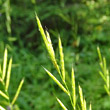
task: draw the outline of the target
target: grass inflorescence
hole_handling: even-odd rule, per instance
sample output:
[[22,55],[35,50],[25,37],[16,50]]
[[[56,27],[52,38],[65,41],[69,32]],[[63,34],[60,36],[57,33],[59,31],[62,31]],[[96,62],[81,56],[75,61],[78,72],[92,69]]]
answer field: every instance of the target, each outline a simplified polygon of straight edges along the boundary
[[20,83],[13,99],[11,101],[10,96],[8,91],[10,83],[11,78],[10,80],[11,74],[12,62],[12,58],[10,58],[9,63],[8,65],[8,53],[6,48],[5,50],[4,55],[3,66],[3,70],[0,64],[0,86],[1,84],[0,91],[0,95],[3,99],[1,100],[5,102],[6,103],[0,103],[0,110],[6,110],[7,106],[8,107],[11,109],[12,109],[14,104],[15,104],[15,102],[17,99],[23,84],[24,80],[23,78]]
[[97,47],[97,50],[99,57],[101,70],[99,72],[100,75],[104,81],[105,82],[104,87],[108,95],[110,96],[110,84],[109,79],[110,79],[109,75],[109,71],[107,67],[106,60],[106,58],[104,57],[102,57],[99,47]]
[[[70,100],[73,110],[77,110],[79,105],[80,109],[83,110],[87,110],[86,103],[86,101],[84,97],[83,96],[82,88],[81,88],[79,84],[79,91],[80,101],[81,103],[82,104],[78,105],[76,98],[76,94],[75,79],[74,70],[72,66],[71,78],[72,92],[70,91],[66,81],[65,73],[64,58],[63,49],[60,37],[58,39],[58,43],[60,58],[60,64],[58,65],[55,55],[55,54],[52,44],[49,33],[47,31],[45,32],[37,15],[36,14],[36,18],[39,30],[41,34],[47,50],[50,57],[51,61],[56,69],[56,70],[59,74],[60,77],[62,81],[62,84],[51,72],[44,68],[44,69],[48,75],[52,78],[55,83],[66,93]],[[59,98],[56,97],[57,100],[60,105],[64,110],[68,110],[68,109]],[[91,103],[90,106],[89,110],[91,110]]]

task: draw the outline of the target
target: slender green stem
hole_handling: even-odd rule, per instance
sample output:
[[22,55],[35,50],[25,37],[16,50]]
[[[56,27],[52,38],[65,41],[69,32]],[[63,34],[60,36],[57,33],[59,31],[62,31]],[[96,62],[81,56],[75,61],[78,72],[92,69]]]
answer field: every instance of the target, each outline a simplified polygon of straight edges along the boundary
[[74,110],[73,100],[72,102],[72,99],[71,94],[67,85],[66,82],[62,80],[69,94],[68,95],[70,99],[71,103],[71,104]]

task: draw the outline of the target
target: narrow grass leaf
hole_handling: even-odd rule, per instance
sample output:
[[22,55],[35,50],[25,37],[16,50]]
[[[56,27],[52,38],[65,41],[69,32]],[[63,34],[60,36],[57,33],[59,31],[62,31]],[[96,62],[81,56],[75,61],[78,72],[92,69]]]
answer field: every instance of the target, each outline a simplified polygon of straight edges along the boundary
[[24,82],[24,79],[22,79],[19,85],[15,95],[13,99],[11,104],[13,105],[17,99],[21,89]]
[[61,100],[56,97],[57,100],[60,105],[63,109],[64,110],[68,110],[65,106],[61,101],[59,101]]
[[53,76],[48,70],[44,68],[44,69],[47,73],[57,84],[67,95],[71,95],[69,93],[65,88],[56,78],[56,77]]
[[12,61],[12,57],[9,62],[8,70],[7,73],[6,84],[6,88],[5,88],[7,92],[9,86],[10,80],[11,71]]
[[0,95],[6,99],[9,100],[9,97],[4,93],[0,90]]
[[59,48],[60,58],[60,62],[62,75],[63,80],[65,83],[65,71],[64,62],[64,58],[63,49],[60,37],[59,38]]
[[72,78],[72,92],[73,100],[74,110],[76,109],[76,99],[75,86],[75,80],[74,69],[72,68],[71,76]]
[[6,71],[7,63],[7,49],[5,49],[4,56],[3,66],[3,70],[2,79],[4,80],[6,75]]

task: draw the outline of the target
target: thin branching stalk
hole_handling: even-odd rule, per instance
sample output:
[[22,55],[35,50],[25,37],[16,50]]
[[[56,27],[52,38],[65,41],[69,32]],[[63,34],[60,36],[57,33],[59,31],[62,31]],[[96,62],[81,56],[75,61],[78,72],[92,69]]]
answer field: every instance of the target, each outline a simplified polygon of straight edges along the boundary
[[99,62],[101,69],[101,71],[99,71],[100,76],[101,76],[104,81],[105,82],[104,87],[108,95],[110,96],[110,88],[109,83],[110,85],[109,77],[110,79],[109,74],[109,70],[107,68],[106,61],[105,57],[102,57],[99,47],[97,47],[98,57],[99,55],[100,64]]
[[[53,74],[46,69],[44,67],[44,69],[46,72],[54,81],[68,96],[70,100],[71,104],[73,108],[73,110],[76,110],[76,93],[75,82],[74,69],[72,68],[71,76],[72,78],[71,77],[72,82],[71,80],[72,86],[72,92],[70,91],[66,81],[65,74],[64,58],[63,49],[60,37],[58,39],[58,45],[59,49],[60,61],[61,73],[60,70],[59,65],[57,63],[55,56],[55,54],[52,44],[49,33],[46,30],[46,33],[45,33],[40,21],[38,17],[36,15],[36,18],[39,29],[40,32],[44,41],[46,48],[49,54],[51,60],[54,65],[54,66],[59,74],[60,74],[60,77],[63,83],[63,86],[60,82]],[[86,104],[86,100],[84,99],[83,98],[82,90],[80,86],[79,87],[79,91],[81,103],[81,106],[82,110],[87,110]],[[56,98],[61,107],[65,110],[67,110],[67,107],[59,100],[61,99]]]
[[[3,67],[3,71],[1,68],[0,71],[0,75],[1,73],[0,78],[0,83],[2,84],[4,91],[2,90],[0,90],[0,96],[2,96],[5,100],[6,98],[8,106],[11,106],[12,108],[12,106],[15,102],[16,101],[19,94],[24,81],[24,79],[21,81],[19,85],[16,93],[14,99],[13,97],[12,104],[10,98],[8,91],[9,86],[10,82],[11,73],[12,63],[12,57],[9,61],[9,63],[7,67],[8,57],[7,59],[8,55],[7,57],[8,53],[7,55],[7,49],[5,49],[4,54]],[[4,107],[3,108],[1,104],[0,106],[0,110],[5,110]]]

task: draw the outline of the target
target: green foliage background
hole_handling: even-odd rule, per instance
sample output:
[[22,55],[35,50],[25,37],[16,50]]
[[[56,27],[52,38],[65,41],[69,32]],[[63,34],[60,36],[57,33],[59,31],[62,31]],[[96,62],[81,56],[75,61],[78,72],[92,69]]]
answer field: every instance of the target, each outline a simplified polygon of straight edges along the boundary
[[17,101],[17,104],[21,110],[56,110],[60,109],[60,107],[56,101],[54,95],[60,96],[63,102],[71,109],[69,99],[65,100],[66,96],[48,76],[42,68],[42,66],[46,67],[55,74],[57,73],[50,62],[49,57],[48,57],[37,26],[35,16],[35,11],[41,20],[43,27],[49,31],[53,42],[53,45],[56,51],[56,55],[58,56],[58,52],[57,41],[58,35],[60,34],[64,48],[66,72],[68,71],[67,79],[70,84],[69,79],[71,68],[72,63],[75,69],[76,83],[79,83],[83,89],[86,99],[88,103],[91,101],[94,110],[109,110],[110,108],[109,104],[110,100],[103,88],[103,81],[98,73],[99,68],[97,51],[96,49],[98,45],[101,49],[102,53],[107,59],[108,67],[110,66],[109,59],[110,61],[110,54],[109,56],[110,48],[110,1],[108,0],[4,0],[0,0],[0,63],[2,63],[3,52],[5,47],[7,47],[9,51],[9,56],[13,56],[12,75],[11,81],[10,92],[12,98],[14,94],[21,78],[25,76],[25,82],[20,95]]

